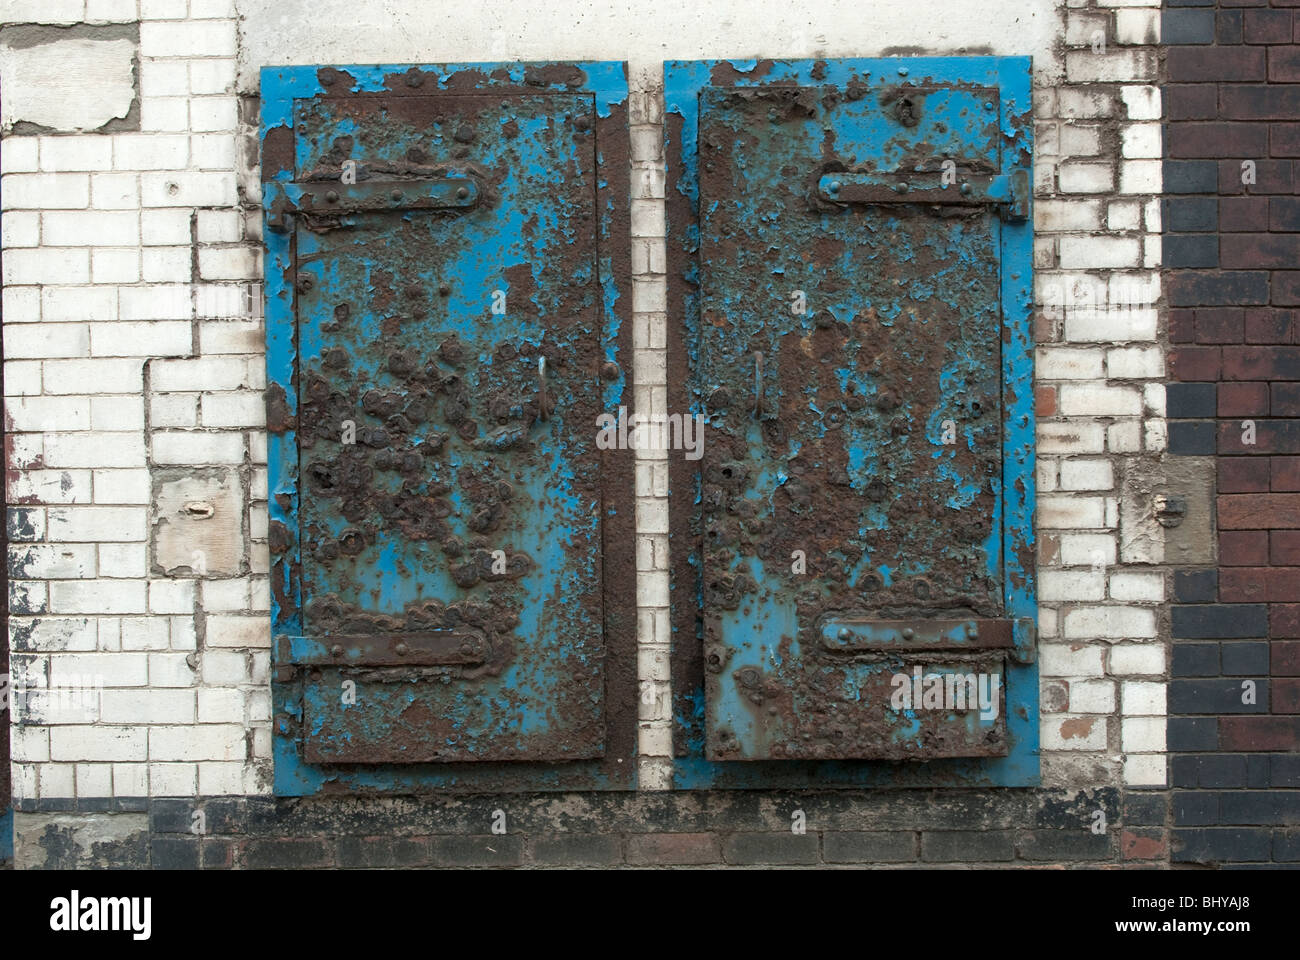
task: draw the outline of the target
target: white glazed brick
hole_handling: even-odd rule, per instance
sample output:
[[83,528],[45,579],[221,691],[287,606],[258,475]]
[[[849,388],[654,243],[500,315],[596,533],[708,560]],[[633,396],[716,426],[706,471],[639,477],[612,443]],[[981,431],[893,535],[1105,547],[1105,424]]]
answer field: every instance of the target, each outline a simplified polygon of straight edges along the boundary
[[1115,177],[1113,164],[1101,162],[1071,162],[1062,163],[1058,168],[1058,177],[1061,193],[1089,194],[1108,193],[1114,188]]
[[1162,181],[1162,164],[1160,160],[1150,159],[1125,160],[1121,165],[1120,178],[1120,192],[1126,194],[1148,194],[1160,192]]
[[1115,682],[1108,680],[1072,681],[1069,686],[1069,709],[1070,713],[1101,714],[1109,714],[1115,711],[1117,699]]
[[1108,416],[1136,416],[1142,413],[1142,392],[1135,387],[1113,386],[1097,383],[1068,383],[1059,388],[1059,408],[1062,415],[1087,417]]
[[1054,496],[1039,498],[1037,522],[1040,527],[1046,529],[1066,529],[1097,528],[1107,526],[1105,512],[1105,501],[1099,497],[1067,496]]
[[114,137],[114,168],[121,170],[146,171],[184,169],[189,157],[189,138],[182,135],[133,135],[121,134]]
[[1110,655],[1110,673],[1114,676],[1145,676],[1160,675],[1165,672],[1167,659],[1164,644],[1119,644],[1112,648]]
[[1042,725],[1042,745],[1044,749],[1067,751],[1096,751],[1105,749],[1108,741],[1108,726],[1106,717],[1094,716],[1079,716],[1055,715],[1045,719]]
[[1070,491],[1108,490],[1114,488],[1114,466],[1109,460],[1095,459],[1064,460],[1060,465],[1060,489]]
[[[91,177],[84,173],[13,173],[0,177],[0,209],[6,210],[19,209],[82,209],[90,204]],[[16,138],[10,137],[4,141],[6,151]],[[6,276],[6,282],[11,282]]]
[[1117,43],[1128,45],[1147,45],[1158,44],[1160,37],[1160,10],[1148,8],[1118,9],[1115,15],[1115,35]]
[[1161,124],[1157,122],[1129,124],[1122,129],[1122,156],[1126,158],[1158,158],[1162,156],[1162,132]]
[[1067,612],[1064,619],[1064,634],[1066,638],[1108,639],[1140,639],[1155,638],[1157,629],[1156,615],[1153,609],[1128,606],[1102,606],[1078,607]]
[[1039,600],[1044,602],[1061,601],[1098,601],[1105,598],[1105,578],[1101,573],[1083,572],[1069,572],[1053,570],[1041,570],[1039,577]]
[[144,22],[140,28],[140,48],[144,57],[233,57],[237,51],[236,25],[231,21],[192,22]]
[[1142,754],[1124,757],[1123,774],[1125,783],[1131,786],[1165,786],[1167,782],[1167,757],[1162,754]]
[[1039,643],[1040,672],[1045,676],[1076,677],[1104,677],[1104,649],[1098,645],[1078,643]]
[[41,289],[41,318],[48,323],[112,321],[117,318],[117,298],[116,291],[104,288],[86,287],[54,286]]
[[1121,686],[1122,690],[1122,711],[1125,716],[1154,716],[1163,717],[1166,712],[1166,686],[1163,682],[1141,681],[1124,681]]
[[1063,566],[1086,566],[1096,568],[1114,565],[1116,558],[1116,537],[1112,534],[1088,534],[1060,534],[1059,541],[1059,551],[1060,561]]
[[201,464],[243,463],[245,446],[243,434],[224,432],[188,432],[162,431],[152,434],[152,456],[155,463],[184,465]]
[[79,211],[75,212],[50,212],[42,214],[42,238],[44,243],[51,246],[134,246],[140,243],[139,215],[134,211]]

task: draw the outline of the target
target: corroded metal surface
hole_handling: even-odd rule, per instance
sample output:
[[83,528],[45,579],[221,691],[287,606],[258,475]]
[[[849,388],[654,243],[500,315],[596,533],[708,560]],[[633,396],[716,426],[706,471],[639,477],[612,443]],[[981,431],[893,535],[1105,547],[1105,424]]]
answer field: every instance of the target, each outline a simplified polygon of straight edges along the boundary
[[622,378],[601,379],[624,345],[616,305],[626,262],[609,254],[611,236],[625,221],[617,193],[596,155],[626,162],[615,138],[626,119],[613,111],[626,97],[605,64],[598,84],[581,68],[518,65],[509,69],[367,68],[274,71],[285,101],[263,131],[268,226],[286,238],[271,245],[267,295],[292,301],[293,332],[268,324],[268,337],[291,337],[292,367],[272,358],[267,418],[274,442],[272,539],[277,671],[277,784],[290,794],[339,786],[436,785],[526,789],[541,778],[557,785],[616,786],[630,775],[630,737],[614,732],[612,720],[632,694],[629,617],[606,606],[602,537],[628,524],[618,511],[621,468],[595,449],[595,417],[622,396]]
[[[757,785],[812,777],[853,782],[1030,782],[1036,775],[1036,681],[1011,620],[1032,618],[1032,423],[1028,326],[1029,232],[1023,218],[1029,162],[1027,61],[952,60],[671,64],[668,75],[669,218],[680,252],[670,266],[670,308],[686,315],[685,354],[673,362],[692,392],[678,397],[708,416],[709,433],[699,474],[674,463],[675,552],[688,554],[674,579],[679,785]],[[958,710],[890,706],[891,681],[918,668],[924,673],[985,674],[1006,690],[994,717]],[[821,642],[826,622],[867,625],[915,622],[918,630],[890,645]],[[963,632],[923,639],[925,621],[998,622],[997,647]],[[1005,756],[1003,760],[935,762],[919,769],[845,761]],[[679,490],[698,490],[696,512],[683,516]],[[703,611],[695,632],[684,609],[697,597]],[[689,525],[699,553],[683,550]]]

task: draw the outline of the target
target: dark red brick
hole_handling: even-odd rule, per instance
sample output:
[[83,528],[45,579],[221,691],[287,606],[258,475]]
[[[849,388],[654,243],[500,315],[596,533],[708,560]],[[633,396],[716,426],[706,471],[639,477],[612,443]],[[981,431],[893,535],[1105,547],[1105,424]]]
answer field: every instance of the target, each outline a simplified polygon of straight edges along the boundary
[[[1218,167],[1218,193],[1229,196],[1243,194],[1292,194],[1294,187],[1293,165],[1291,160],[1270,160],[1250,158],[1220,160]],[[1255,163],[1254,182],[1249,184],[1245,182],[1246,171],[1243,165],[1243,159],[1248,159]]]
[[1275,48],[1268,51],[1268,80],[1272,82],[1289,83],[1300,80],[1300,49],[1292,46],[1281,48]]
[[1264,80],[1266,72],[1265,51],[1244,47],[1211,47],[1190,46],[1169,48],[1167,52],[1167,77],[1172,82],[1196,82],[1209,80],[1245,82]]
[[1170,84],[1164,87],[1162,94],[1168,119],[1172,121],[1199,119],[1213,119],[1218,115],[1217,88],[1214,84],[1195,83],[1193,84]]
[[1196,342],[1202,344],[1241,343],[1243,338],[1244,320],[1244,308],[1234,307],[1219,307],[1217,308],[1203,308],[1195,310],[1195,322]]
[[1220,590],[1220,601],[1228,603],[1255,603],[1264,602],[1268,599],[1267,574],[1270,568],[1260,567],[1232,567],[1221,569],[1219,578]]
[[1268,534],[1264,531],[1221,531],[1218,536],[1220,561],[1223,566],[1240,566],[1263,565],[1268,563]]
[[1282,417],[1295,417],[1300,416],[1300,382],[1289,381],[1287,382],[1278,382],[1271,384],[1271,412],[1273,416]]
[[1220,495],[1217,499],[1219,530],[1300,529],[1300,494],[1290,493]]
[[1222,370],[1220,347],[1178,347],[1170,350],[1169,357],[1170,374],[1173,379],[1184,381],[1216,381],[1220,379]]
[[1217,461],[1218,473],[1218,492],[1223,493],[1243,493],[1266,492],[1270,489],[1270,480],[1268,462],[1262,458],[1252,457],[1219,457]]
[[1218,391],[1218,417],[1254,416],[1268,416],[1270,409],[1269,384],[1260,382],[1229,382],[1221,385]]
[[[1283,86],[1270,86],[1242,84],[1228,84],[1220,87],[1220,108],[1224,116],[1240,119],[1272,119],[1292,121],[1300,114],[1300,88]],[[1264,51],[1254,51],[1262,58]],[[1194,48],[1183,48],[1184,53]]]
[[1260,158],[1268,155],[1269,147],[1269,130],[1267,124],[1259,123],[1207,122],[1208,123],[1172,124],[1167,127],[1166,146],[1166,156],[1174,158],[1216,158],[1229,157]]
[[1194,342],[1195,336],[1194,310],[1183,308],[1169,310],[1169,331],[1170,341],[1174,343],[1189,343]]
[[1300,641],[1288,640],[1274,640],[1270,645],[1270,673],[1274,676],[1300,677]]
[[1292,311],[1258,307],[1245,309],[1244,330],[1245,343],[1256,344],[1269,344],[1279,345],[1291,343],[1292,338]]
[[1300,567],[1290,566],[1276,566],[1269,568],[1267,575],[1267,599],[1271,602],[1286,602],[1300,598]]
[[1300,230],[1300,198],[1292,197],[1274,197],[1269,199],[1269,229],[1275,232],[1292,232]]
[[1167,855],[1167,841],[1166,832],[1161,829],[1147,828],[1149,829],[1123,829],[1120,839],[1121,855],[1125,860],[1163,860]]
[[[1285,380],[1300,379],[1300,348],[1284,347],[1226,346],[1222,348],[1222,378],[1226,380]],[[1216,379],[1212,377],[1201,377],[1206,380]]]
[[1038,417],[1050,417],[1057,414],[1057,390],[1053,387],[1035,387],[1035,408]]
[[1202,344],[1241,343],[1243,338],[1244,320],[1244,308],[1234,307],[1219,307],[1217,308],[1203,308],[1195,310],[1195,320],[1196,342]]
[[1270,698],[1269,703],[1271,712],[1275,714],[1295,714],[1300,713],[1300,678],[1275,678],[1270,681]]
[[1271,276],[1271,302],[1278,306],[1300,306],[1300,271],[1275,271]]
[[1278,565],[1300,565],[1300,531],[1281,530],[1270,532],[1270,563]]
[[1226,232],[1246,232],[1263,231],[1269,229],[1269,197],[1228,197],[1219,200],[1219,220],[1220,230]]
[[1271,157],[1293,157],[1300,156],[1300,124],[1275,122],[1270,125],[1270,147],[1269,152]]
[[1300,234],[1278,234],[1259,233],[1255,234],[1234,234],[1223,237],[1220,247],[1220,263],[1226,269],[1252,269],[1261,268],[1280,269],[1300,263]]
[[1269,638],[1295,638],[1300,637],[1300,603],[1276,603],[1269,606]]
[[[1243,23],[1243,33],[1245,42],[1249,44],[1290,44],[1292,35],[1292,19],[1290,10],[1250,10],[1245,12]],[[1277,51],[1270,51],[1270,70],[1272,63],[1271,54]]]
[[1270,484],[1271,490],[1275,492],[1300,492],[1300,457],[1288,456],[1276,456],[1269,459],[1271,473]]
[[1246,716],[1228,716],[1220,719],[1220,741],[1222,749],[1228,751],[1270,751],[1289,752],[1300,748],[1300,718],[1292,717]]

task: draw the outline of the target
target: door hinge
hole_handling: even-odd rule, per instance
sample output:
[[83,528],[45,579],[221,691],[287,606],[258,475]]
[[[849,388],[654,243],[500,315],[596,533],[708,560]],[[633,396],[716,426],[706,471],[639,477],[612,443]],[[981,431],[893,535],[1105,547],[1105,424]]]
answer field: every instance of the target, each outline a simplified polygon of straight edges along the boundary
[[835,173],[822,175],[818,181],[817,192],[820,199],[841,204],[939,204],[969,206],[995,205],[999,208],[1002,218],[1009,221],[1027,220],[1030,190],[1029,173],[1023,168],[1004,175],[971,175],[963,177],[952,183],[944,183],[941,173],[918,173],[910,176],[861,173]]
[[475,207],[483,194],[477,182],[467,176],[417,180],[368,181],[348,185],[337,181],[320,181],[280,184],[281,194],[271,205],[268,222],[271,229],[281,231],[291,230],[291,216],[301,214],[310,229],[313,222],[348,215],[415,210],[455,212]]

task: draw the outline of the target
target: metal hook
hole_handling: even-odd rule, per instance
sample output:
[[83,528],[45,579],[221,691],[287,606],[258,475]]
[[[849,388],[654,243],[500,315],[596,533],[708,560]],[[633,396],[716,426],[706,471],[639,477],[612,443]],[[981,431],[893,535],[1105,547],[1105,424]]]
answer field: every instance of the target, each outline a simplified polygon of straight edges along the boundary
[[754,352],[754,395],[755,399],[754,408],[756,417],[761,419],[762,413],[762,388],[763,366],[763,355],[761,351]]

